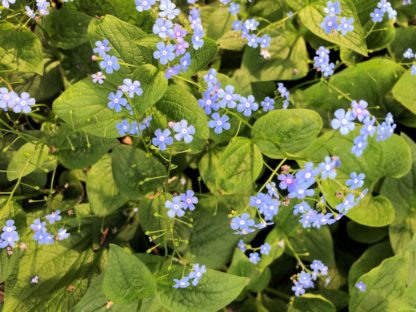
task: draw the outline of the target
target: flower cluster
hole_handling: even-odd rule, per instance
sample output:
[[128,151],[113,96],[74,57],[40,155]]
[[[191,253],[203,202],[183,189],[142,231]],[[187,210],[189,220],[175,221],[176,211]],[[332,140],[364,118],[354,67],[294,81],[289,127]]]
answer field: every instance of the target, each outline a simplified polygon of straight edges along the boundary
[[380,0],[377,5],[377,6],[374,10],[370,15],[371,18],[374,23],[380,22],[381,23],[386,12],[387,14],[389,19],[393,20],[396,19],[397,15],[397,11],[396,10],[392,8],[392,6],[390,2],[386,0]]
[[[407,59],[413,60],[413,63],[416,59],[416,55],[412,49],[410,48],[409,48],[404,52],[403,56],[406,60]],[[411,73],[412,75],[416,75],[416,64],[413,64],[411,67]]]
[[[55,239],[53,234],[49,233],[46,227],[46,222],[38,218],[34,220],[30,227],[34,232],[34,237],[33,235],[34,240],[38,242],[39,245],[49,245],[54,243]],[[56,223],[54,222],[60,221],[62,218],[60,214],[60,210],[56,210],[50,214],[45,216],[45,218],[51,226]],[[56,240],[61,241],[67,239],[70,235],[67,230],[62,227],[56,232]]]
[[236,216],[231,219],[230,225],[231,229],[235,231],[235,234],[244,235],[248,234],[255,231],[256,229],[260,229],[265,227],[267,224],[263,222],[256,224],[255,220],[251,218],[250,214],[246,213],[243,213],[242,215]]
[[376,118],[367,110],[368,104],[365,100],[355,101],[354,99],[351,103],[351,108],[347,112],[343,109],[338,109],[334,112],[335,117],[331,122],[332,129],[339,130],[342,135],[346,135],[351,131],[355,129],[355,124],[354,122],[356,119],[363,124],[360,130],[360,135],[354,139],[354,144],[351,151],[358,157],[362,155],[368,144],[368,138],[376,135],[376,141],[383,141],[392,136],[396,127],[391,113],[388,113],[384,121],[380,124],[376,126]]
[[[110,74],[120,69],[120,64],[118,63],[118,59],[116,56],[112,56],[106,53],[112,49],[109,45],[109,41],[106,39],[102,40],[104,41],[96,41],[94,50],[93,51],[97,56],[94,55],[93,59],[100,59],[99,66],[103,69],[104,69],[107,74]],[[97,73],[95,78],[101,85],[101,81],[105,79],[105,76],[101,74]]]
[[330,52],[329,50],[321,46],[316,52],[316,56],[314,58],[314,68],[315,68],[322,73],[324,77],[328,77],[332,75],[333,75],[335,66],[335,64],[330,62],[329,54]]
[[[193,125],[189,125],[187,120],[184,119],[178,122],[170,123],[170,125],[174,132],[175,132],[174,137],[177,141],[184,141],[187,145],[193,141],[193,136],[195,133],[195,128]],[[154,136],[152,140],[152,144],[157,147],[162,151],[166,150],[168,145],[173,144],[173,139],[171,136],[171,130],[168,128],[161,130],[160,128],[155,131]]]
[[180,217],[184,216],[186,210],[193,211],[195,210],[195,206],[198,202],[198,198],[197,198],[192,190],[188,190],[185,192],[173,197],[172,200],[168,200],[165,202],[165,206],[168,210],[167,214],[170,218],[174,218],[176,216]]
[[19,240],[19,236],[16,230],[16,228],[14,224],[14,220],[7,220],[5,225],[2,230],[2,234],[0,236],[0,248],[2,249],[8,247],[15,247],[15,243]]
[[287,109],[289,105],[289,100],[290,94],[288,90],[284,85],[283,83],[278,83],[278,89],[277,89],[280,94],[280,96],[284,99],[283,102],[282,109]]
[[126,134],[133,135],[138,134],[138,135],[143,133],[143,131],[149,127],[150,127],[150,122],[154,119],[150,116],[145,118],[142,122],[138,123],[135,121],[130,121],[126,119],[124,119],[120,122],[116,124],[116,128],[118,129],[119,133],[121,136],[125,136]]
[[118,87],[119,90],[115,93],[111,91],[108,97],[109,102],[108,103],[108,107],[116,112],[121,112],[122,108],[127,109],[130,115],[133,115],[133,111],[132,107],[128,103],[127,99],[122,96],[125,96],[133,99],[135,95],[139,96],[142,95],[143,91],[141,87],[141,83],[138,81],[133,81],[127,78],[123,80],[123,85]]
[[326,8],[325,7],[324,11],[326,15],[320,26],[326,32],[324,33],[330,34],[336,31],[340,32],[344,36],[349,32],[354,31],[354,18],[352,17],[349,18],[345,17],[340,17],[339,14],[341,14],[341,5],[339,1],[333,2],[328,0]]
[[188,276],[185,276],[180,279],[175,279],[173,280],[175,284],[174,283],[173,288],[185,288],[189,287],[192,282],[192,286],[197,286],[200,280],[206,272],[206,267],[205,265],[201,265],[197,263],[193,265],[193,269],[192,270]]
[[0,88],[0,107],[3,111],[7,111],[11,110],[15,113],[23,113],[27,114],[31,112],[32,106],[36,103],[35,99],[30,97],[30,94],[26,92],[21,92],[20,96],[15,92],[7,89],[3,87],[4,88]]
[[294,285],[292,286],[292,290],[297,297],[305,294],[305,290],[315,287],[314,283],[319,277],[328,276],[328,267],[323,264],[320,260],[314,260],[310,265],[310,270],[306,269],[297,274],[292,278]]
[[237,247],[243,252],[247,252],[245,251],[250,250],[254,251],[249,254],[249,261],[254,264],[255,264],[259,263],[261,259],[261,255],[269,255],[271,250],[271,248],[270,244],[266,243],[257,248],[252,248],[251,245],[247,245],[243,240],[239,240]]

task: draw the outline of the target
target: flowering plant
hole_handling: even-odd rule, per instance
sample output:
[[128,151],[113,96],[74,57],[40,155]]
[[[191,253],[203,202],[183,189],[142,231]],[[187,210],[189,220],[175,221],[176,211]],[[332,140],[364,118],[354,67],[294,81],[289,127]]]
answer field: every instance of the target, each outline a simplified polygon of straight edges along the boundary
[[416,124],[416,5],[411,1],[307,0],[287,1],[259,0],[179,1],[163,0],[2,0],[0,7],[0,262],[0,305],[4,311],[133,311],[214,312],[224,309],[228,311],[415,311],[416,278],[415,145],[410,135]]

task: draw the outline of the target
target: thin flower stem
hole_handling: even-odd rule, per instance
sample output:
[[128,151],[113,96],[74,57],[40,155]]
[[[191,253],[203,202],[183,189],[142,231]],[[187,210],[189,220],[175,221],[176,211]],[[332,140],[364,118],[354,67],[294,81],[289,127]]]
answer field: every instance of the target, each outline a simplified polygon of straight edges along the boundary
[[286,158],[282,159],[281,161],[274,170],[268,179],[262,186],[259,190],[258,192],[261,192],[266,186],[270,181],[271,183],[271,181],[277,173],[278,171],[281,167],[287,160]]

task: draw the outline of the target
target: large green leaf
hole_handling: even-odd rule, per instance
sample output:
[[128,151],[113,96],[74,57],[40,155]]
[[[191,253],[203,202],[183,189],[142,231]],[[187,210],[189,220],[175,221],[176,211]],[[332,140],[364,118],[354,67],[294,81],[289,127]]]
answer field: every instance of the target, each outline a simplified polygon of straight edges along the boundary
[[366,45],[364,32],[359,21],[354,4],[349,0],[342,0],[340,1],[342,9],[342,15],[348,17],[354,17],[354,30],[344,36],[339,32],[327,34],[325,32],[320,26],[325,16],[324,9],[327,3],[327,0],[318,0],[302,9],[299,14],[300,19],[303,25],[309,29],[313,33],[323,39],[349,49],[357,52],[365,56],[368,54]]
[[91,209],[96,216],[108,216],[124,204],[127,200],[126,196],[123,195],[121,190],[117,186],[113,177],[112,162],[110,154],[107,154],[93,165],[87,174],[86,187]]
[[154,157],[149,157],[143,150],[125,145],[119,145],[112,151],[112,165],[114,180],[120,192],[130,198],[137,198],[149,192],[156,191],[163,183],[166,179],[166,171],[164,166]]
[[140,261],[138,257],[128,253],[120,247],[116,245],[110,245],[110,250],[108,258],[108,262],[104,272],[103,289],[107,297],[112,301],[119,304],[125,304],[137,302],[138,300],[152,296],[156,290],[156,280],[144,263]]
[[259,50],[250,47],[246,47],[243,55],[242,68],[251,81],[284,80],[295,80],[306,76],[308,69],[308,55],[304,39],[291,24],[286,24],[284,28],[269,29],[266,33],[271,36],[271,44],[268,50],[270,54],[270,58],[265,58],[261,56]]
[[393,40],[388,47],[390,55],[394,58],[393,59],[399,62],[403,60],[403,53],[409,48],[416,50],[416,26],[410,26],[408,27],[402,27],[396,28],[396,32]]
[[87,30],[90,22],[92,18],[86,14],[72,10],[66,9],[64,6],[62,9],[53,11],[42,19],[42,25],[45,30],[56,47],[64,49],[72,49],[88,41]]
[[250,139],[242,137],[235,137],[221,154],[219,160],[219,173],[218,182],[221,188],[227,193],[246,194],[250,194],[254,186],[254,183],[260,174],[263,167],[263,160],[262,155],[259,149]]
[[168,311],[177,312],[193,312],[197,311],[204,312],[215,312],[223,308],[237,297],[247,284],[249,280],[246,278],[220,272],[209,269],[207,271],[201,279],[196,287],[191,286],[185,289],[176,289],[172,287],[173,278],[180,278],[183,271],[182,267],[174,267],[165,278],[161,279],[158,284],[157,294],[158,298],[162,304]]
[[159,126],[162,128],[167,128],[168,122],[172,121],[177,122],[186,119],[190,125],[194,126],[196,131],[192,142],[188,144],[180,143],[175,143],[173,146],[180,150],[185,150],[190,149],[194,152],[201,151],[207,141],[209,135],[209,131],[207,122],[207,118],[203,110],[198,104],[196,99],[192,94],[180,87],[171,85],[163,97],[155,106],[157,110],[162,116],[159,121]]
[[413,160],[412,165],[412,170],[400,179],[386,178],[381,188],[380,193],[389,198],[393,204],[396,214],[395,220],[389,227],[390,242],[396,254],[404,251],[415,236],[416,232],[416,196],[415,192],[416,184],[416,145],[409,137],[405,136],[404,137],[410,146]]
[[9,181],[11,181],[27,175],[31,173],[37,169],[42,169],[44,164],[48,160],[49,152],[47,146],[42,144],[26,143],[19,150],[15,152],[7,168],[7,177]]
[[253,139],[256,144],[265,155],[272,158],[279,158],[288,157],[292,154],[299,152],[310,144],[316,137],[322,129],[322,120],[318,114],[312,110],[300,109],[292,109],[288,110],[274,110],[259,118],[255,123],[252,130]]
[[416,115],[416,92],[408,92],[416,87],[416,76],[411,73],[411,69],[406,72],[402,76],[394,86],[392,91],[394,98],[398,101],[411,112]]
[[40,39],[35,34],[25,27],[17,27],[10,23],[3,21],[0,26],[0,67],[13,71],[35,73],[42,75],[43,73],[43,60],[42,45]]

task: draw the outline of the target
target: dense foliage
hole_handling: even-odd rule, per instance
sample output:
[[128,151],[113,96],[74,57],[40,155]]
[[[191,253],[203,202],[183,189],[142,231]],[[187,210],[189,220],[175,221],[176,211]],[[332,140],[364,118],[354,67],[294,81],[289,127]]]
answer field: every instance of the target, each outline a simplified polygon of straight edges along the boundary
[[0,308],[4,311],[171,311],[175,312],[216,311],[353,311],[416,311],[416,146],[411,136],[416,120],[416,4],[409,0],[290,0],[222,0],[218,1],[124,0],[1,0],[0,5],[0,259]]

